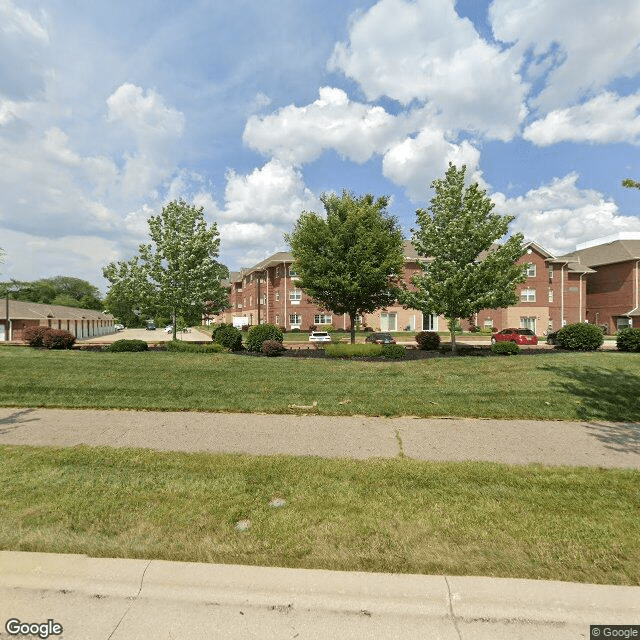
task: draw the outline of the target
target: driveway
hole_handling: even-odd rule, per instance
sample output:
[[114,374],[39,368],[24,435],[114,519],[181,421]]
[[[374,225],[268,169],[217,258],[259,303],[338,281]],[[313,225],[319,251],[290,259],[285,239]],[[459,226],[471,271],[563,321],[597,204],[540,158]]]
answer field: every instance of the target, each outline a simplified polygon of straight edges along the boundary
[[[79,340],[75,344],[110,344],[116,340],[127,339],[137,339],[149,342],[166,342],[172,340],[172,334],[167,332],[162,328],[151,330],[142,329],[125,329],[112,334],[101,336],[96,336]],[[177,332],[177,339],[187,341],[211,341],[211,335],[203,332],[197,329],[191,329],[186,332]]]

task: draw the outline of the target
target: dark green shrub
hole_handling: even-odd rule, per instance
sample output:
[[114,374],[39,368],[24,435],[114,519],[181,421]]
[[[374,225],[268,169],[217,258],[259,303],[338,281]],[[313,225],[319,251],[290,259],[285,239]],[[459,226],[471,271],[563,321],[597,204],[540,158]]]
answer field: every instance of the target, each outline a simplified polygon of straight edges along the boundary
[[405,358],[406,356],[406,348],[402,345],[383,345],[381,355],[386,358],[394,359]]
[[640,352],[640,328],[633,328],[629,327],[618,331],[617,336],[617,349],[621,351],[632,352]]
[[556,342],[562,348],[571,350],[590,351],[596,350],[604,343],[604,338],[602,330],[596,325],[585,323],[568,324],[557,333]]
[[52,329],[48,329],[43,338],[44,346],[50,349],[71,349],[76,340],[75,336],[66,330]]
[[378,357],[382,355],[383,345],[369,343],[341,344],[334,344],[322,343],[326,355],[330,357],[340,358],[357,357]]
[[496,342],[491,345],[491,350],[494,354],[499,355],[516,355],[520,353],[520,349],[519,345],[514,342]]
[[300,333],[300,329],[298,328],[292,328],[291,331],[291,333]]
[[32,347],[44,347],[44,338],[47,332],[50,330],[49,327],[35,326],[37,327],[29,327],[24,330],[23,334],[23,338],[27,344]]
[[130,339],[122,339],[114,342],[105,348],[105,351],[112,352],[139,352],[148,350],[148,345],[144,340]]
[[439,349],[440,343],[440,337],[438,333],[430,331],[420,331],[416,336],[416,341],[418,345],[421,350],[435,350]]
[[262,347],[262,351],[266,356],[273,357],[281,355],[285,350],[285,348],[281,342],[277,340],[264,340]]
[[231,324],[222,323],[215,328],[212,335],[212,340],[216,343],[232,351],[238,351],[242,349],[242,332]]
[[246,337],[245,344],[247,350],[254,352],[258,352],[262,351],[263,343],[267,340],[275,340],[282,343],[283,339],[283,334],[278,326],[271,324],[262,324],[252,326],[249,330]]
[[168,351],[193,352],[198,353],[220,353],[225,351],[225,347],[218,343],[202,344],[198,344],[177,340],[173,340],[165,343],[165,349]]

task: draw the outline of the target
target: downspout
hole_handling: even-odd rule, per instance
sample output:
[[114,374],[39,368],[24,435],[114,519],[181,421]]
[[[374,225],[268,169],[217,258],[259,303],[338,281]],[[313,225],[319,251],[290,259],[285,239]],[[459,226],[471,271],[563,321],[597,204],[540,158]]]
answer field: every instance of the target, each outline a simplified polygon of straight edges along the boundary
[[284,287],[284,326],[289,327],[287,311],[287,295],[288,297],[287,288],[287,271],[286,262],[283,261],[283,265],[284,273],[283,271]]
[[266,323],[269,323],[269,274],[268,267],[265,271],[266,286],[267,290],[266,295],[265,309],[266,319]]
[[561,265],[561,310],[560,327],[562,328],[564,325],[564,268],[567,264],[565,263]]
[[583,289],[582,284],[583,284],[582,279],[583,278],[585,274],[583,272],[580,276],[579,280],[580,284],[579,295],[579,322],[583,321],[582,315],[583,303],[582,305],[583,297],[583,292],[582,294]]

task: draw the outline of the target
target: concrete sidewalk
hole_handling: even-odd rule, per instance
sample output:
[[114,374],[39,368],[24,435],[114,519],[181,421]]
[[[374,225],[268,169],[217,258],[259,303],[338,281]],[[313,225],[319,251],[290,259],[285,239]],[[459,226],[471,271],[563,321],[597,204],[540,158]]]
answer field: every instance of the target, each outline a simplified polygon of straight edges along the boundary
[[280,640],[284,638],[351,639],[422,638],[492,640],[534,639],[561,640],[589,638],[589,624],[640,624],[640,587],[607,586],[524,580],[447,576],[398,575],[135,560],[89,558],[85,556],[11,552],[1,551],[0,556],[0,595],[3,627],[10,618],[25,623],[61,624],[63,638],[73,640],[190,640],[218,638]]
[[0,444],[70,446],[79,445],[150,448],[159,450],[229,452],[263,455],[281,454],[362,459],[377,457],[395,457],[401,454],[413,459],[441,461],[493,461],[514,464],[538,463],[547,465],[640,468],[640,424],[510,420],[388,418],[297,415],[198,413],[194,412],[166,412],[0,408]]

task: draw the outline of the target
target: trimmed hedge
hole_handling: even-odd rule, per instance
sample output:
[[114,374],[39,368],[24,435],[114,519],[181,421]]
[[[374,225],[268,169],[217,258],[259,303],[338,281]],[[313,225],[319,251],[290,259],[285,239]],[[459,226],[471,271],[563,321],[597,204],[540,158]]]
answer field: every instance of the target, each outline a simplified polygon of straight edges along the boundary
[[386,358],[393,359],[398,359],[406,357],[406,348],[402,345],[382,345],[382,351],[381,355]]
[[123,339],[112,342],[112,344],[107,346],[104,350],[108,352],[140,352],[148,350],[148,345],[146,341],[135,339]]
[[519,345],[514,342],[496,342],[491,345],[491,350],[494,354],[499,355],[516,355],[520,353],[520,349]]
[[173,340],[166,343],[165,347],[167,351],[180,352],[211,353],[221,353],[225,351],[225,347],[218,343],[204,344],[198,344],[177,340]]
[[618,350],[628,352],[640,352],[640,328],[630,328],[632,327],[618,330],[616,342]]
[[421,350],[438,350],[440,346],[440,337],[438,333],[430,331],[422,331],[417,333],[415,339],[418,345]]
[[576,323],[567,325],[558,331],[556,339],[557,345],[564,349],[584,351],[595,351],[604,343],[604,335],[601,329],[596,325],[585,323]]
[[268,340],[274,340],[282,343],[283,339],[283,335],[282,332],[278,326],[271,324],[259,324],[251,327],[248,332],[245,341],[245,345],[248,351],[254,352],[258,352],[262,351],[264,342]]
[[44,343],[44,346],[50,349],[71,349],[76,339],[74,335],[65,330],[53,329],[49,329],[45,334],[43,339]]
[[233,351],[238,351],[242,350],[242,332],[231,324],[222,323],[213,328],[212,337],[213,342]]
[[275,340],[264,340],[262,347],[262,351],[265,355],[269,357],[274,357],[279,356],[286,350],[281,341]]

